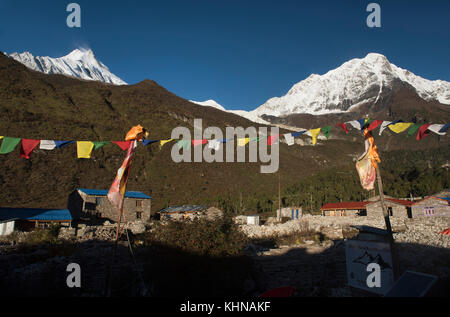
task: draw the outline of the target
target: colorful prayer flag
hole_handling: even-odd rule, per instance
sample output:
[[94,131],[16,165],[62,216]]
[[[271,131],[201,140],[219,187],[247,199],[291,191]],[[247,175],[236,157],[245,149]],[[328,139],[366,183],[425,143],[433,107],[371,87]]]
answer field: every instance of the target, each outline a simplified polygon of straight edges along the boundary
[[302,130],[304,131],[300,131],[291,133],[292,136],[294,137],[298,137],[302,135],[307,132],[309,131],[307,130]]
[[43,150],[54,150],[56,148],[56,144],[54,140],[40,140],[40,149]]
[[123,203],[126,187],[134,153],[134,151],[137,145],[137,140],[132,140],[134,141],[129,141],[130,145],[127,152],[127,155],[118,171],[116,176],[113,182],[107,195],[108,198],[112,204],[112,205],[116,207],[119,212],[122,210]]
[[439,131],[440,132],[444,132],[445,134],[447,130],[450,126],[450,124],[448,123],[444,125]]
[[345,124],[346,123],[341,123],[336,125],[337,127],[341,127],[345,132],[347,135],[349,132]]
[[278,140],[279,136],[280,135],[272,135],[268,136],[268,145],[270,146],[272,145]]
[[145,147],[146,146],[153,143],[159,142],[159,140],[143,140],[142,143]]
[[189,150],[191,146],[191,141],[189,140],[181,140],[177,141],[178,148],[180,149],[185,148],[183,149]]
[[417,136],[416,135],[416,140],[418,140],[418,141],[425,137],[429,134],[427,131],[427,130],[430,125],[428,124],[423,124],[419,129]]
[[444,135],[447,133],[445,132],[440,132],[440,131],[444,126],[444,124],[431,124],[428,128],[428,130],[433,132],[439,135]]
[[420,127],[423,124],[413,124],[413,126],[412,124],[408,130],[407,134],[407,138],[408,137],[412,136],[413,134],[417,132],[417,131]]
[[384,122],[381,120],[373,120],[370,124],[368,128],[368,131],[372,131],[373,130],[382,124]]
[[54,141],[55,143],[56,148],[62,148],[73,143],[75,143],[75,141]]
[[248,138],[239,138],[238,141],[238,146],[245,146],[248,142],[249,144],[250,139]]
[[294,137],[293,137],[292,133],[286,133],[288,134],[284,134],[284,137],[288,146],[290,146],[294,145],[295,141]]
[[208,143],[207,142],[207,140],[205,139],[201,139],[203,140],[192,140],[192,143],[194,147]]
[[316,128],[318,129],[311,129],[308,131],[310,134],[312,138],[312,142],[314,146],[315,145],[317,141],[318,136],[321,130],[321,128]]
[[406,123],[400,122],[398,123],[389,125],[388,128],[392,131],[396,133],[400,133],[408,129],[413,123]]
[[160,148],[162,148],[165,144],[174,140],[175,139],[169,139],[167,140],[160,140]]
[[209,140],[208,144],[208,148],[213,149],[216,151],[219,151],[220,150],[220,146],[221,142],[218,140]]
[[4,137],[0,148],[0,154],[7,154],[13,151],[18,144],[20,143],[21,139],[22,138],[18,138]]
[[124,151],[128,149],[129,149],[130,145],[132,141],[113,141],[111,142],[117,145]]
[[29,159],[31,154],[37,145],[39,145],[40,141],[41,140],[26,139],[22,139],[21,146],[20,157],[27,159]]
[[112,143],[109,141],[95,141],[91,142],[94,144],[94,150],[96,150],[102,147],[107,144]]
[[78,158],[83,158],[88,159],[91,157],[91,153],[94,147],[94,143],[90,141],[77,141],[77,154]]
[[331,126],[328,126],[321,128],[321,132],[323,132],[323,134],[327,137],[325,138],[329,139],[330,133],[332,129],[332,127]]

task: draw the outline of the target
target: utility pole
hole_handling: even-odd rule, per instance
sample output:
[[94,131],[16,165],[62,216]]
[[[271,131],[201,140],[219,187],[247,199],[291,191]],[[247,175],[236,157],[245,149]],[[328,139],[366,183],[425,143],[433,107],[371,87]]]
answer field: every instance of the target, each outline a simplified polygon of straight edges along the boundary
[[281,193],[280,186],[281,188],[280,183],[280,173],[278,170],[279,180],[279,184],[278,188],[279,194],[279,205],[278,203],[279,207],[278,209],[277,220],[280,221],[281,221]]

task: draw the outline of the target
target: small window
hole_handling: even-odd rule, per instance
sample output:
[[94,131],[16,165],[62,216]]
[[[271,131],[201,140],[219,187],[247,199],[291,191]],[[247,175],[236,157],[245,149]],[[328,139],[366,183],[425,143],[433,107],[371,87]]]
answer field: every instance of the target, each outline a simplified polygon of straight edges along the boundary
[[85,209],[88,210],[96,210],[96,204],[94,203],[86,202],[85,205]]
[[136,200],[136,207],[142,207],[142,200]]
[[136,219],[141,219],[142,217],[142,212],[136,212]]
[[423,211],[425,216],[430,216],[435,215],[435,208],[433,207],[424,207]]
[[102,204],[103,200],[103,198],[101,197],[97,197],[96,200],[96,205],[99,206]]

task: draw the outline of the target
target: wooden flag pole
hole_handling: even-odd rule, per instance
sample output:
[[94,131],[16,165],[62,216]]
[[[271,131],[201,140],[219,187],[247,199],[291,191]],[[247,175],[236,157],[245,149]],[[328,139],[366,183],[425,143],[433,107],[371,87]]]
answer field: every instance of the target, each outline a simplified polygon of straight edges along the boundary
[[381,205],[385,222],[389,242],[391,249],[392,262],[393,266],[393,271],[394,281],[398,279],[399,267],[398,256],[396,247],[394,241],[392,229],[388,211],[386,207],[384,197],[383,186],[380,172],[379,163],[376,168],[377,180]]

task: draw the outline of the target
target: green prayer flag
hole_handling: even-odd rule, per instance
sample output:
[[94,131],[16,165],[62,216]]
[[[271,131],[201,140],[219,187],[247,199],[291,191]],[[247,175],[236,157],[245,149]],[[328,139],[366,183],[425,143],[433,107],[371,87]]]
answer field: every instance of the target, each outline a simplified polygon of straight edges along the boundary
[[7,154],[13,151],[18,144],[20,143],[21,139],[22,138],[16,138],[4,137],[0,149],[0,154]]
[[321,129],[322,133],[323,132],[327,139],[329,139],[330,133],[332,129],[332,126],[327,126],[322,128]]
[[190,149],[191,145],[191,141],[187,140],[180,140],[177,142],[177,146],[178,144],[179,149],[183,148],[187,150]]
[[259,142],[261,138],[262,137],[259,137],[255,138],[250,138],[249,142],[255,142],[253,141]]
[[408,137],[409,137],[416,133],[420,127],[421,126],[424,124],[414,124],[408,129],[407,136]]
[[102,147],[107,144],[111,143],[110,141],[106,141],[102,142],[98,141],[93,141],[94,146],[94,150],[96,150]]

